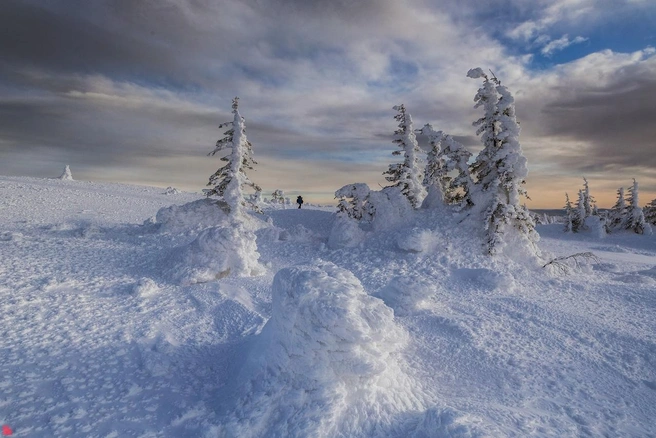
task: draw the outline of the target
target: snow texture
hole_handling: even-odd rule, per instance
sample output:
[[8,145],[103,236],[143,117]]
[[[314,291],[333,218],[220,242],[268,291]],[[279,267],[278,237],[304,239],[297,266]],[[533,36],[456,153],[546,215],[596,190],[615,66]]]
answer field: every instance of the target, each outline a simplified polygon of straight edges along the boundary
[[[411,210],[395,225],[360,224],[367,231],[357,246],[330,249],[327,245],[335,219],[334,208],[282,209],[271,206],[246,231],[255,232],[259,263],[267,267],[261,276],[230,276],[202,283],[182,283],[169,277],[169,258],[195,243],[214,274],[225,268],[209,254],[224,240],[222,228],[231,228],[224,211],[193,193],[164,195],[161,188],[102,183],[0,176],[0,417],[19,437],[213,437],[217,436],[460,437],[593,436],[656,437],[656,236],[623,231],[599,238],[593,232],[563,233],[563,223],[537,226],[544,261],[586,252],[596,255],[565,274],[527,262],[518,250],[516,257],[490,257],[480,252],[480,236],[475,225],[442,211]],[[401,236],[414,237],[413,252],[399,247]],[[201,241],[212,249],[203,254]]]

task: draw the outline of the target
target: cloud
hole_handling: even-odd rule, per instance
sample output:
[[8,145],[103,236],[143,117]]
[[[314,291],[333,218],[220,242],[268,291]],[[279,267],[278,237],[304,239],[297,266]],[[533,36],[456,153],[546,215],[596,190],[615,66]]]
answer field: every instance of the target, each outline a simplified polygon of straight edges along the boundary
[[[473,97],[480,83],[464,76],[471,67],[490,68],[515,92],[523,142],[537,181],[540,172],[578,172],[637,163],[646,152],[646,137],[653,134],[640,115],[654,112],[637,100],[640,95],[651,96],[653,65],[648,51],[625,54],[601,52],[570,63],[535,72],[529,70],[531,57],[505,45],[500,35],[554,53],[582,40],[567,35],[586,35],[593,23],[603,22],[610,13],[591,0],[540,1],[492,0],[488,9],[453,0],[435,4],[426,0],[307,1],[303,0],[166,0],[154,2],[115,0],[88,2],[5,0],[0,18],[0,152],[11,159],[0,162],[0,172],[42,175],[59,173],[63,164],[72,164],[76,176],[93,175],[125,181],[183,185],[185,178],[200,186],[215,168],[206,154],[222,133],[216,125],[230,119],[230,100],[237,95],[259,165],[256,180],[288,190],[306,187],[303,179],[322,182],[311,190],[324,190],[327,197],[339,186],[356,180],[377,185],[380,174],[394,158],[390,134],[396,127],[392,106],[404,102],[418,127],[428,122],[456,136],[475,152],[480,146],[470,123],[481,115],[473,107]],[[604,148],[621,137],[638,146],[627,154],[616,157]],[[647,7],[639,3],[622,7],[624,11]],[[52,172],[46,169],[48,160],[57,162]],[[613,108],[624,116],[613,118]],[[594,129],[600,119],[606,126]]]
[[578,36],[571,40],[567,34],[565,34],[560,38],[556,40],[548,41],[540,51],[544,55],[548,57],[557,51],[560,51],[574,44],[578,44],[587,41],[587,38],[582,37]]

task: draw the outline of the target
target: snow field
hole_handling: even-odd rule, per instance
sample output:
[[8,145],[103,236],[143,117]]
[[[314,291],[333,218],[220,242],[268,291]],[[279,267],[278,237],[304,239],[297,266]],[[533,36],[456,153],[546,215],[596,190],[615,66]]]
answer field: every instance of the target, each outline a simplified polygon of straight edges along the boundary
[[[226,276],[216,282],[173,282],[171,256],[191,246],[205,230],[224,225],[204,210],[198,194],[166,194],[164,189],[73,181],[0,177],[0,417],[20,436],[177,436],[376,436],[453,437],[478,436],[656,436],[656,237],[620,233],[604,237],[563,234],[561,224],[538,226],[545,257],[590,251],[600,258],[564,275],[519,256],[494,258],[481,255],[480,236],[453,217],[433,211],[409,216],[402,227],[383,223],[358,233],[358,245],[330,247],[334,218],[330,211],[304,209],[270,210],[249,230],[257,236],[258,263],[265,270],[257,277]],[[172,204],[180,205],[168,219],[194,216],[188,210],[198,208],[197,217],[177,223],[153,216]]]

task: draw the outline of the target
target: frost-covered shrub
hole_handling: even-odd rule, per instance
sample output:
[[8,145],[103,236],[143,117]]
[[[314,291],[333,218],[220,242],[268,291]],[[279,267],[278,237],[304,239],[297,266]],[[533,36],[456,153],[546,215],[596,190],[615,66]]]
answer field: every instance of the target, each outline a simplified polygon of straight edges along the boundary
[[418,408],[410,379],[400,369],[397,353],[407,343],[407,334],[394,320],[392,310],[380,300],[367,294],[358,280],[352,273],[331,263],[315,261],[310,264],[281,270],[274,277],[272,292],[272,314],[261,333],[244,368],[240,399],[236,407],[223,424],[223,435],[246,437],[277,436],[349,436],[358,437],[374,435],[377,428],[395,414]]
[[163,194],[168,195],[175,195],[181,193],[179,189],[170,186],[168,187],[167,187],[163,193]]
[[345,217],[338,217],[334,222],[329,235],[327,244],[330,249],[337,249],[349,247],[356,247],[364,240],[365,234],[361,229],[358,221]]
[[371,191],[368,185],[364,183],[353,183],[344,186],[335,192],[335,198],[339,199],[338,208],[338,214],[358,220],[363,220],[367,221],[371,220],[371,216],[366,204]]
[[258,261],[259,257],[257,250],[255,233],[245,227],[241,223],[235,222],[226,227],[214,227],[205,229],[191,243],[174,249],[167,262],[169,277],[183,284],[201,283],[216,280],[230,275],[235,276],[251,276],[260,274],[264,271]]

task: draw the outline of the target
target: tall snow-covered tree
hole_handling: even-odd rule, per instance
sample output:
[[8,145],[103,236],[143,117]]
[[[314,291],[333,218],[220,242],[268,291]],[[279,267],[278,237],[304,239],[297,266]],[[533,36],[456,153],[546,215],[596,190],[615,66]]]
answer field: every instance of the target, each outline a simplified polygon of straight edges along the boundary
[[582,188],[578,192],[578,196],[576,204],[576,207],[573,212],[572,224],[572,228],[573,232],[578,232],[586,229],[586,218],[588,217],[586,213],[585,202],[586,197],[585,192]]
[[627,210],[625,197],[624,188],[619,188],[617,191],[617,200],[613,207],[610,210],[608,214],[608,226],[610,230],[617,229],[624,229],[625,227],[627,215]]
[[593,208],[592,206],[595,202],[594,198],[590,194],[588,180],[584,177],[583,201],[586,217],[593,215]]
[[483,107],[485,115],[473,123],[478,127],[477,135],[481,135],[481,140],[484,146],[472,166],[472,174],[476,182],[472,196],[473,202],[483,214],[484,227],[486,232],[486,247],[489,254],[498,254],[506,244],[505,233],[515,232],[537,253],[536,243],[539,239],[534,222],[526,206],[520,203],[521,197],[528,197],[523,185],[528,174],[527,161],[523,155],[519,141],[520,128],[515,113],[514,98],[510,92],[494,75],[490,78],[479,68],[469,70],[467,76],[471,78],[483,78],[484,82],[475,97],[475,108]]
[[394,133],[394,142],[400,149],[393,152],[393,155],[404,155],[404,161],[400,163],[391,164],[388,169],[384,174],[387,181],[394,183],[391,187],[398,187],[414,208],[418,208],[425,197],[425,192],[422,182],[422,160],[420,156],[422,152],[417,142],[413,126],[411,115],[407,113],[404,105],[399,105],[392,108],[398,112],[394,119],[399,123],[398,128]]
[[638,234],[652,234],[651,226],[646,222],[642,208],[639,205],[639,189],[638,182],[633,178],[633,184],[629,189],[629,196],[627,200],[627,211],[625,224],[625,228],[633,231]]
[[231,149],[231,153],[220,159],[227,163],[210,176],[208,184],[212,188],[206,191],[207,196],[217,196],[223,199],[228,205],[233,216],[239,216],[242,212],[243,207],[248,203],[253,209],[258,210],[252,203],[244,199],[243,187],[250,187],[256,191],[261,191],[260,187],[253,183],[246,174],[245,170],[252,170],[256,163],[252,157],[252,144],[247,140],[245,128],[245,120],[240,114],[238,108],[239,97],[235,97],[232,102],[233,121],[220,124],[218,128],[231,127],[224,133],[224,137],[218,140],[213,151],[207,154],[211,156],[226,149]]
[[470,196],[470,189],[473,184],[469,169],[469,160],[472,154],[465,149],[463,145],[458,142],[451,136],[446,134],[442,131],[436,131],[430,124],[426,124],[419,132],[428,137],[431,148],[428,154],[423,183],[428,191],[427,198],[433,199],[438,198],[447,204],[456,204],[463,208],[473,205]]

